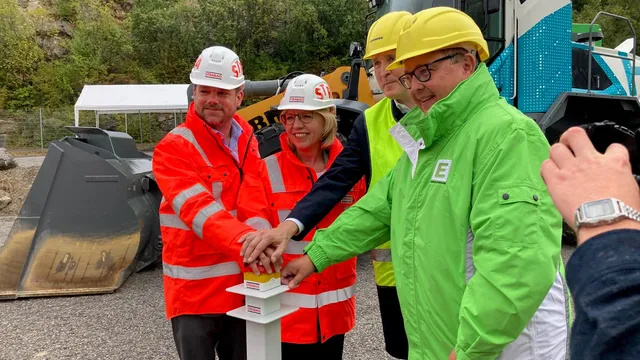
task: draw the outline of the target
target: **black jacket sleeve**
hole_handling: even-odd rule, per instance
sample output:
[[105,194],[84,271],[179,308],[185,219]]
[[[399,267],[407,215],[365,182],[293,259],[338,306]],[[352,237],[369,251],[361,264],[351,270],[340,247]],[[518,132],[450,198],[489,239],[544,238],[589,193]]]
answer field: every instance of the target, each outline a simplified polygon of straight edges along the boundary
[[296,219],[304,225],[304,231],[292,238],[299,241],[330,212],[364,175],[368,187],[371,176],[371,166],[369,144],[364,115],[360,114],[354,122],[352,130],[342,151],[336,158],[331,166],[318,180],[311,189],[296,205],[288,217]]
[[572,329],[571,348],[571,358],[588,360],[623,359],[638,359],[640,352],[640,230],[616,230],[601,234],[587,241],[576,250],[568,262],[566,275],[568,285],[575,301],[576,315]]

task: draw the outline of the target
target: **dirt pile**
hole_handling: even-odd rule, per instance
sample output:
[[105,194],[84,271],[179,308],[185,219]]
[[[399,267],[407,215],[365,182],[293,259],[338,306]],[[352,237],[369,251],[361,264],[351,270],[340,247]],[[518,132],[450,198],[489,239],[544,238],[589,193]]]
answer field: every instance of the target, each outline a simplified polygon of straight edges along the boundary
[[6,150],[5,148],[0,147],[0,171],[9,170],[7,169],[15,168],[17,165],[16,161],[13,158]]
[[39,170],[39,166],[23,167],[19,166],[14,168],[0,172],[0,193],[5,192],[10,196],[11,201],[8,206],[0,210],[0,216],[17,216],[21,208],[35,178]]

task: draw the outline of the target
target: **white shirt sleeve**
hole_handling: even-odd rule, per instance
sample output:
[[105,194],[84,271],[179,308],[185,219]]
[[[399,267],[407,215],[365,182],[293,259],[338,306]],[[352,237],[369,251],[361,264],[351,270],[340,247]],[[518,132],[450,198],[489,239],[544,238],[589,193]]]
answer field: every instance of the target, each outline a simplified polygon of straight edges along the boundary
[[297,225],[298,229],[298,233],[296,235],[300,233],[304,230],[304,225],[298,220],[294,218],[288,218],[284,220],[287,221],[291,221],[295,223]]

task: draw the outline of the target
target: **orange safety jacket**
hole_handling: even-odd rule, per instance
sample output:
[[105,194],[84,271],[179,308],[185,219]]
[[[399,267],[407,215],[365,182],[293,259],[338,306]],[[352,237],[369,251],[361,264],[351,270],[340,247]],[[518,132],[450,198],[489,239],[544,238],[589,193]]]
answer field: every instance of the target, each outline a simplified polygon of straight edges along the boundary
[[[227,288],[243,282],[240,236],[260,228],[269,228],[269,210],[264,185],[264,165],[260,159],[257,141],[254,136],[252,127],[237,114],[233,117],[243,130],[238,139],[238,161],[224,144],[221,135],[215,131],[196,114],[192,103],[189,107],[185,122],[168,133],[155,147],[153,157],[153,173],[163,196],[159,210],[163,248],[162,252],[165,306],[168,319],[185,314],[222,314],[244,305],[244,296],[226,292]],[[250,196],[251,201],[242,202],[242,196]],[[239,201],[251,207],[237,207]],[[239,191],[242,184],[243,194]]]
[[[341,263],[331,266],[321,273],[314,274],[305,279],[297,288],[281,295],[282,304],[297,306],[299,310],[281,319],[281,337],[283,342],[302,344],[324,342],[333,336],[348,333],[355,325],[355,305],[356,257]],[[268,174],[267,196],[270,204],[272,217],[271,222],[275,226],[285,219],[297,202],[310,191],[317,177],[314,170],[302,164],[289,147],[287,141],[287,132],[280,135],[281,151],[264,159]],[[303,249],[311,241],[316,229],[328,227],[341,213],[357,201],[364,193],[366,187],[363,178],[352,189],[338,205],[333,208],[323,220],[300,241],[290,240],[283,256],[284,264],[303,255]],[[343,149],[342,144],[336,139],[329,148],[328,168]]]

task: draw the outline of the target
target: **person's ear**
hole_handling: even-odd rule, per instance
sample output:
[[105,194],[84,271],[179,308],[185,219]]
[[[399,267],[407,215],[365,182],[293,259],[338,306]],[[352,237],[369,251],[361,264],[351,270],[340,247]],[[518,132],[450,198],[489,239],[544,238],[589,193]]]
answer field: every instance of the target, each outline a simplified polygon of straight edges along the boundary
[[240,89],[237,89],[236,92],[236,106],[239,107],[240,107],[244,97],[244,91]]
[[466,53],[465,55],[464,53],[463,65],[463,69],[466,74],[471,74],[475,71],[476,67],[476,59],[472,53]]

